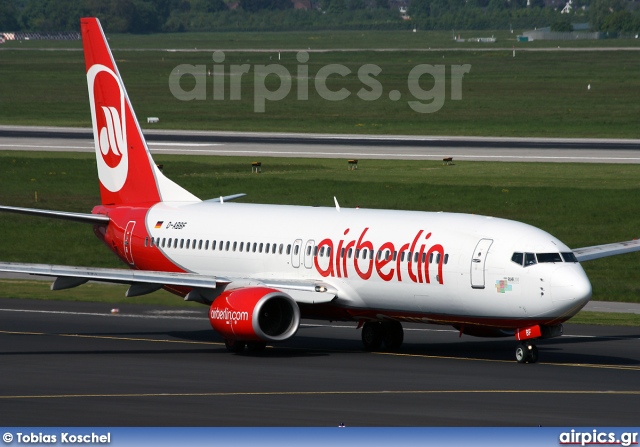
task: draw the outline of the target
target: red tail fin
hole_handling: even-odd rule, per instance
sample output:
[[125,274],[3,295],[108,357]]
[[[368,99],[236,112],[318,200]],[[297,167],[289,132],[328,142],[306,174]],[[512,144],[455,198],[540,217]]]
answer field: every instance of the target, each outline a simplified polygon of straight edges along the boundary
[[98,19],[94,18],[82,18],[81,24],[94,137],[102,204],[152,204],[161,201],[198,201],[199,199],[169,180],[158,170],[150,154],[116,65]]

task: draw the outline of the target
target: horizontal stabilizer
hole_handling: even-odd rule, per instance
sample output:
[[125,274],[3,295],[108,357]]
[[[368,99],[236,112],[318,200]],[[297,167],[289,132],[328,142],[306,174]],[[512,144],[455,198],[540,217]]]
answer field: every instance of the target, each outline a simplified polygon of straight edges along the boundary
[[[212,276],[189,273],[183,273],[133,270],[101,268],[80,267],[40,264],[8,263],[0,263],[0,272],[20,273],[58,277],[52,286],[56,289],[74,287],[90,280],[93,281],[126,284],[132,284],[128,297],[149,292],[155,286],[159,288],[166,285],[190,288],[209,289],[215,289],[217,285],[227,285],[230,281]],[[143,284],[150,287],[142,287]]]
[[0,211],[36,216],[53,218],[85,223],[98,224],[102,224],[106,225],[110,222],[110,218],[108,216],[97,214],[79,213],[28,208],[4,206],[0,206]]
[[640,251],[640,240],[634,239],[634,240],[616,243],[594,246],[575,249],[572,250],[579,262],[582,262],[605,257]]

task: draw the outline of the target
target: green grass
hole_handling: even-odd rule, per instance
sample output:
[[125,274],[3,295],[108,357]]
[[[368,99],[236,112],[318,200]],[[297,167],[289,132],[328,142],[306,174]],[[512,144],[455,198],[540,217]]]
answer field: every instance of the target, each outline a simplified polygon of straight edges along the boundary
[[599,312],[581,311],[569,321],[572,323],[580,324],[601,325],[634,326],[640,326],[640,315],[636,314],[618,313],[609,313]]
[[[298,63],[294,53],[283,53],[280,62],[275,52],[249,53],[227,52],[224,69],[229,73],[230,65],[281,63],[294,77],[290,93],[282,101],[267,101],[265,113],[254,113],[254,70],[241,77],[241,100],[230,100],[228,92],[225,101],[213,101],[212,77],[206,77],[207,100],[184,101],[177,100],[169,90],[170,72],[180,64],[203,65],[207,70],[213,67],[211,52],[182,53],[155,51],[114,51],[117,62],[138,117],[159,116],[161,123],[144,127],[181,129],[381,134],[524,136],[640,138],[638,119],[640,115],[640,58],[630,51],[519,52],[514,59],[510,50],[491,52],[474,51],[402,52],[347,52],[311,53],[308,68],[311,79],[297,78]],[[0,69],[0,99],[0,124],[90,126],[83,52],[19,51],[2,51]],[[415,99],[407,84],[408,73],[419,64],[446,65],[445,104],[437,113],[421,114],[411,109],[407,101]],[[351,95],[343,101],[327,101],[316,92],[314,76],[319,69],[329,64],[343,64],[352,71],[349,76],[332,75],[327,84],[331,90],[346,89]],[[357,76],[358,69],[366,64],[376,64],[383,70],[376,78],[382,87],[382,97],[373,101],[361,100],[357,94],[361,89],[370,90]],[[462,100],[451,100],[451,65],[471,64],[471,70],[462,80]],[[297,83],[308,81],[309,100],[298,100]],[[426,74],[421,80],[421,88],[426,91],[433,87],[433,79]],[[265,82],[272,91],[279,86],[279,79],[272,75]],[[182,80],[184,89],[194,86],[194,78],[186,75]],[[389,100],[389,91],[400,91],[401,100]],[[230,76],[225,76],[228,89]]]
[[[640,47],[640,39],[622,39],[563,41],[550,41],[518,42],[516,37],[525,30],[516,30],[512,33],[502,30],[456,31],[455,35],[467,39],[477,37],[496,37],[496,43],[455,42],[451,31],[421,31],[414,33],[410,31],[369,31],[240,32],[214,32],[168,33],[145,35],[123,34],[108,34],[110,45],[115,49],[270,49],[278,50],[297,49],[354,49],[386,49],[405,48],[418,49],[441,48],[512,48],[554,48],[559,46],[580,48],[599,47]],[[13,49],[82,49],[81,41],[33,41],[8,41],[0,48]]]
[[[205,157],[164,155],[155,157],[156,162],[164,164],[167,176],[203,199],[241,192],[248,193],[245,202],[332,206],[336,195],[342,207],[354,207],[459,212],[489,215],[522,221],[544,229],[574,248],[632,239],[640,234],[640,165],[457,162],[455,166],[443,166],[441,162],[411,161],[360,160],[358,171],[347,171],[346,160],[324,159],[263,159],[263,175],[251,175],[249,166],[254,159],[239,157]],[[0,152],[0,204],[86,212],[99,202],[94,157],[90,154],[30,153]],[[111,252],[99,242],[88,225],[19,215],[0,214],[0,257],[1,261],[32,262],[109,267],[122,266]],[[639,253],[596,260],[582,264],[591,279],[596,300],[640,302]]]

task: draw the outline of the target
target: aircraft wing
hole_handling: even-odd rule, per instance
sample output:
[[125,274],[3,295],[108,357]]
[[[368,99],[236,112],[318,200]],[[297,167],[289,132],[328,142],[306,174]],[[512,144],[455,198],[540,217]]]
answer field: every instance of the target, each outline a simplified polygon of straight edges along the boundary
[[215,289],[217,285],[230,284],[229,280],[217,277],[190,273],[183,273],[152,271],[82,267],[42,264],[10,263],[0,263],[0,272],[19,273],[57,277],[51,286],[51,290],[60,290],[75,287],[90,281],[107,282],[111,283],[130,284],[131,286],[127,292],[127,296],[137,296],[155,291],[166,285],[171,286],[192,288],[202,290],[208,290]]
[[[0,263],[0,272],[17,273],[56,277],[50,290],[61,290],[76,287],[90,281],[124,284],[131,285],[126,293],[127,298],[151,293],[165,286],[183,287],[194,289],[192,296],[187,295],[186,300],[198,301],[204,296],[212,300],[212,293],[219,285],[227,285],[236,281],[240,284],[245,283],[247,279],[230,279],[201,274],[121,269],[83,267],[44,264],[6,263]],[[332,301],[338,293],[331,285],[316,281],[252,280],[250,281],[288,293],[296,302],[312,304],[325,303]]]
[[616,243],[580,248],[572,250],[579,262],[582,262],[605,257],[640,251],[640,240],[634,239],[634,240]]

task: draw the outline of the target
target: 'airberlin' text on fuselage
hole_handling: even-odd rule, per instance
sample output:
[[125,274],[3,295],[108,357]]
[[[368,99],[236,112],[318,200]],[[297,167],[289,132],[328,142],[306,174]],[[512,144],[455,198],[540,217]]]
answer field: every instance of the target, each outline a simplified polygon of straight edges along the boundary
[[[317,248],[318,252],[314,258],[314,264],[317,271],[324,277],[342,277],[347,278],[353,272],[364,280],[369,280],[374,272],[384,281],[390,281],[395,278],[399,282],[407,279],[403,278],[402,265],[406,263],[406,270],[409,280],[416,283],[431,283],[430,268],[434,254],[437,267],[437,275],[435,279],[439,284],[443,284],[443,277],[442,273],[445,254],[443,246],[439,244],[432,245],[428,248],[424,242],[431,237],[433,233],[428,233],[423,236],[424,230],[419,230],[412,241],[397,247],[391,242],[385,242],[375,250],[372,243],[366,239],[367,227],[362,232],[357,240],[341,240],[336,244],[330,239],[324,239],[319,243]],[[349,233],[351,229],[345,229],[344,236]]]

